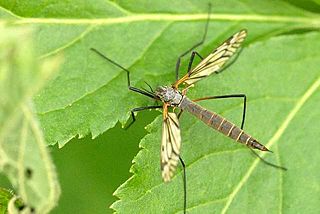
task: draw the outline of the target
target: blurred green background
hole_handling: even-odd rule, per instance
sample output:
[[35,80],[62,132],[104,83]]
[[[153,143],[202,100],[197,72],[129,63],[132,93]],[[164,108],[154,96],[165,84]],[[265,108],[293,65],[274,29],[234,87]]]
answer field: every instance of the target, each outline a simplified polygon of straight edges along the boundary
[[144,127],[153,120],[158,113],[154,111],[147,111],[139,114],[136,121],[130,129],[126,130],[122,129],[119,123],[113,128],[109,130],[102,135],[93,140],[89,136],[82,139],[74,139],[60,150],[56,147],[52,148],[52,156],[56,165],[59,178],[62,190],[59,206],[54,209],[53,213],[113,213],[109,206],[117,199],[112,194],[117,188],[131,176],[130,169],[132,160],[139,150],[138,145],[140,140],[146,133]]
[[[51,212],[56,214],[61,213],[113,213],[109,206],[117,199],[112,194],[117,188],[131,176],[129,170],[132,164],[132,160],[139,150],[138,145],[140,140],[146,133],[144,127],[152,121],[160,112],[154,111],[147,111],[140,113],[137,117],[137,121],[127,130],[122,129],[119,123],[113,128],[93,140],[88,136],[82,139],[74,139],[61,149],[56,146],[50,148],[52,157],[56,166],[62,191],[58,206]],[[0,186],[7,188],[12,189],[11,185],[5,177],[1,174],[0,179]]]

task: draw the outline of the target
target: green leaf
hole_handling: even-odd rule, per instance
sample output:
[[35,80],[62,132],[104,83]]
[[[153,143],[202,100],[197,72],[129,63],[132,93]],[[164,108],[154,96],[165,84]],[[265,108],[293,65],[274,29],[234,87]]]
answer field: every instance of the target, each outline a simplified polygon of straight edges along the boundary
[[[287,131],[314,95],[310,97],[295,115],[286,129],[280,129],[300,99],[316,81],[316,44],[317,34],[303,34],[307,31],[316,31],[320,24],[320,16],[283,1],[254,0],[230,1],[214,0],[207,40],[204,45],[198,48],[202,55],[206,55],[223,40],[242,28],[247,28],[249,32],[244,51],[238,61],[223,74],[210,78],[197,84],[197,88],[190,91],[190,97],[237,93],[246,93],[249,98],[246,129],[251,134],[267,144],[279,129],[285,132],[275,135],[281,137],[270,146],[277,154],[268,156],[272,162],[279,162],[290,169],[286,174],[260,164],[249,174],[251,163],[258,163],[244,148],[230,143],[231,141],[213,131],[186,114],[182,117],[183,147],[182,155],[188,166],[188,189],[195,195],[189,193],[188,206],[201,213],[207,209],[211,212],[225,209],[229,211],[239,209],[244,212],[256,211],[267,212],[263,204],[280,213],[285,208],[292,212],[301,204],[295,198],[300,199],[313,210],[317,211],[314,205],[318,199],[313,191],[310,197],[300,198],[306,186],[315,191],[320,188],[314,183],[316,166],[310,165],[306,168],[298,170],[297,166],[305,166],[309,161],[301,162],[305,150],[316,146],[308,147],[315,131],[309,128],[302,134],[311,138],[293,148],[292,145],[303,136],[286,136]],[[207,1],[121,1],[111,2],[103,0],[93,1],[73,1],[69,4],[63,1],[47,1],[38,5],[39,1],[31,0],[15,2],[0,2],[3,8],[0,12],[1,17],[10,17],[10,23],[36,27],[37,54],[41,59],[63,52],[65,59],[58,76],[35,97],[36,107],[48,144],[58,143],[61,147],[72,138],[76,136],[82,137],[90,133],[95,137],[115,125],[117,121],[125,123],[129,116],[129,110],[134,107],[153,104],[150,100],[138,96],[127,90],[125,73],[90,51],[91,46],[96,48],[131,71],[133,85],[145,87],[144,79],[153,86],[172,83],[174,76],[174,70],[177,57],[201,39],[207,14]],[[122,199],[113,206],[120,212],[124,210],[130,212],[144,209],[159,212],[163,209],[168,212],[182,210],[182,182],[180,173],[170,184],[163,185],[159,168],[160,118],[149,129],[150,133],[142,143],[142,147],[154,146],[156,149],[143,149],[135,159],[136,163],[131,170],[137,174],[118,190],[117,195]],[[203,105],[220,113],[235,122],[240,123],[241,116],[240,101],[231,101],[225,102],[218,101]],[[276,178],[280,187],[289,189],[290,185],[295,187],[288,193],[273,190]],[[296,177],[307,179],[305,185],[297,186],[295,182]],[[301,124],[308,125],[308,118],[304,118],[295,127],[301,131]],[[280,177],[288,174],[290,178],[287,183],[282,183]],[[186,70],[187,58],[183,62],[182,72]],[[241,182],[243,175],[247,175],[248,182]],[[286,36],[268,40],[280,34],[286,34]],[[288,35],[298,33],[302,36],[290,37]],[[226,194],[232,195],[231,199],[225,200]],[[283,159],[285,155],[296,160]],[[305,170],[302,177],[299,170]],[[278,203],[270,203],[273,198]],[[309,155],[309,159],[318,157]],[[163,191],[159,195],[156,191]]]
[[[129,117],[129,110],[134,107],[148,104],[145,99],[134,96],[127,90],[125,73],[89,50],[93,46],[111,58],[132,71],[132,80],[134,85],[139,86],[144,85],[143,80],[151,83],[153,87],[159,84],[171,83],[174,77],[174,69],[177,57],[191,46],[199,41],[202,36],[208,8],[207,2],[197,1],[162,1],[152,2],[139,0],[134,2],[122,1],[112,2],[101,0],[92,2],[79,0],[68,3],[53,0],[40,3],[35,0],[30,0],[17,3],[9,1],[0,2],[4,9],[0,11],[1,16],[10,16],[10,23],[36,26],[35,38],[37,54],[43,58],[62,52],[65,56],[65,61],[61,67],[59,74],[50,84],[35,97],[36,108],[45,134],[46,141],[50,144],[58,142],[60,147],[77,135],[81,137],[91,133],[93,138],[99,135],[115,125],[117,121],[124,123]],[[319,27],[320,19],[318,15],[311,13],[282,1],[259,1],[259,5],[254,1],[230,1],[214,0],[212,4],[211,20],[207,39],[201,51],[204,55],[210,52],[218,43],[235,32],[242,28],[248,28],[250,36],[247,41],[246,45],[258,40],[262,40],[283,32],[289,32],[294,29]]]
[[[320,96],[320,84],[319,61],[320,37],[319,32],[299,35],[276,37],[263,42],[258,42],[244,49],[235,65],[226,72],[199,82],[192,91],[190,97],[195,98],[200,96],[220,94],[245,93],[248,98],[247,118],[245,127],[246,131],[258,139],[275,153],[259,153],[270,162],[287,167],[288,171],[278,170],[262,163],[257,157],[250,155],[250,150],[213,130],[187,113],[183,115],[181,120],[182,146],[182,157],[186,164],[188,201],[188,213],[319,213],[320,188],[319,184],[320,170],[319,164],[320,156],[316,151],[320,150],[318,128],[320,124],[320,111],[318,107]],[[135,157],[131,172],[135,174],[114,193],[121,199],[111,206],[119,213],[129,213],[133,210],[137,210],[141,213],[182,213],[183,207],[183,184],[181,166],[171,182],[167,184],[162,181],[159,161],[162,117],[160,116],[148,128],[149,134],[142,141],[140,145],[143,149]],[[240,124],[242,109],[242,101],[210,101],[200,103],[210,109],[216,111],[232,121]]]
[[[0,104],[0,169],[9,179],[19,195],[25,204],[24,212],[35,210],[38,213],[47,213],[56,205],[60,191],[54,167],[48,152],[39,123],[35,115],[31,100],[32,96],[40,89],[53,72],[57,70],[58,58],[44,61],[39,64],[34,55],[32,43],[31,29],[24,27],[5,27],[0,25],[0,47],[1,51],[0,60],[0,89],[1,93]],[[14,197],[8,207],[9,212],[14,213],[16,197]]]
[[[2,214],[6,214],[8,211],[7,207],[10,202],[11,199],[15,197],[16,197],[13,192],[13,191],[6,189],[0,187],[0,213]],[[23,207],[23,203],[21,199],[14,198],[14,206],[17,208],[21,208]]]
[[7,207],[10,200],[13,196],[14,196],[12,192],[6,189],[0,187],[0,212],[1,214],[5,214],[7,211]]

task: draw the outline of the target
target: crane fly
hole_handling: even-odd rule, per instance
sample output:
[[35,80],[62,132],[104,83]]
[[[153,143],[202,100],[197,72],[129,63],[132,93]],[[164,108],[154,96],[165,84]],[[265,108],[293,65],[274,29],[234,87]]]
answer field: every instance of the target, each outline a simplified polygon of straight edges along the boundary
[[[162,137],[160,153],[161,159],[161,171],[162,177],[165,182],[169,182],[173,176],[179,161],[181,162],[183,168],[184,184],[184,213],[186,213],[186,202],[187,200],[185,163],[180,155],[181,141],[179,117],[183,111],[188,112],[202,121],[210,127],[227,136],[239,143],[243,144],[252,149],[257,149],[263,151],[269,151],[266,147],[244,131],[243,127],[245,119],[246,101],[246,96],[243,94],[237,94],[217,96],[206,97],[193,100],[189,99],[186,95],[189,88],[199,81],[211,75],[221,72],[223,68],[228,67],[227,62],[240,48],[247,35],[247,31],[244,29],[234,34],[226,40],[206,57],[204,58],[197,52],[192,50],[204,43],[207,31],[209,20],[209,14],[208,17],[204,35],[201,41],[181,55],[179,57],[176,64],[176,80],[171,86],[159,86],[154,92],[150,85],[146,83],[151,90],[142,89],[131,86],[130,77],[130,71],[123,67],[94,48],[90,49],[116,66],[127,72],[127,82],[129,90],[133,91],[162,102],[162,105],[146,106],[135,108],[131,110],[132,120],[128,127],[132,125],[135,120],[135,116],[134,112],[150,109],[163,109],[162,133]],[[218,99],[223,99],[225,98],[243,98],[244,104],[242,120],[241,126],[239,127],[216,113],[206,109],[196,103],[201,100]],[[187,72],[183,77],[179,79],[180,59],[192,51]],[[201,59],[199,64],[192,69],[192,64],[196,55]],[[275,167],[285,169],[284,167],[279,167],[265,161],[258,156],[261,159],[266,163]],[[177,115],[174,111],[176,108],[181,110]],[[182,90],[179,89],[180,86],[184,86]]]
[[[175,112],[168,112],[168,107],[178,108],[188,112],[202,121],[210,127],[220,132],[238,142],[246,145],[249,147],[263,151],[269,151],[265,146],[261,144],[254,138],[249,135],[243,130],[216,113],[209,111],[187,97],[185,89],[211,74],[216,73],[236,51],[244,40],[247,34],[246,30],[241,30],[232,36],[221,45],[208,56],[201,61],[194,69],[190,70],[187,74],[177,81],[171,86],[161,86],[156,89],[155,96],[163,102],[163,124],[161,150],[161,167],[163,180],[166,182],[171,179],[178,163],[180,155],[180,148],[181,144],[180,129],[178,117]],[[186,86],[181,92],[178,88],[181,83],[185,83]]]

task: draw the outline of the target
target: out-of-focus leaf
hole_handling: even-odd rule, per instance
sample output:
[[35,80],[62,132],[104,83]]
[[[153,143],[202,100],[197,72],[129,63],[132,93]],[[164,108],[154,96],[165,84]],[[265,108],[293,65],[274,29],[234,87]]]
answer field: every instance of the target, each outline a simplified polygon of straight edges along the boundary
[[[23,212],[35,210],[38,213],[47,213],[56,205],[60,191],[58,182],[56,177],[56,173],[46,146],[41,129],[33,108],[31,100],[32,96],[41,88],[51,74],[56,70],[60,60],[58,58],[44,61],[40,64],[36,59],[33,50],[31,32],[31,28],[5,27],[0,25],[0,92],[1,90],[0,103],[0,169],[8,178],[25,204]],[[11,211],[16,208],[11,205]],[[10,204],[14,204],[15,200]]]
[[[5,189],[0,187],[0,212],[1,214],[5,214],[8,213],[8,209],[7,208],[9,203],[12,198],[16,197],[13,192],[13,191]],[[24,206],[22,201],[23,200],[15,198],[17,199],[13,201],[14,207],[20,209]]]

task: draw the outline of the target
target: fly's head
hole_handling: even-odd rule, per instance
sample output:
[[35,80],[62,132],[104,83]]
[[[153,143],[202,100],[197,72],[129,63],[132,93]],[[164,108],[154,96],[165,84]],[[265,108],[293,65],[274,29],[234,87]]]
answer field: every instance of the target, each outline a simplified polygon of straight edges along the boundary
[[155,92],[156,96],[163,102],[168,104],[171,106],[178,106],[180,103],[183,97],[181,93],[177,90],[173,88],[170,86],[161,86],[157,88]]

